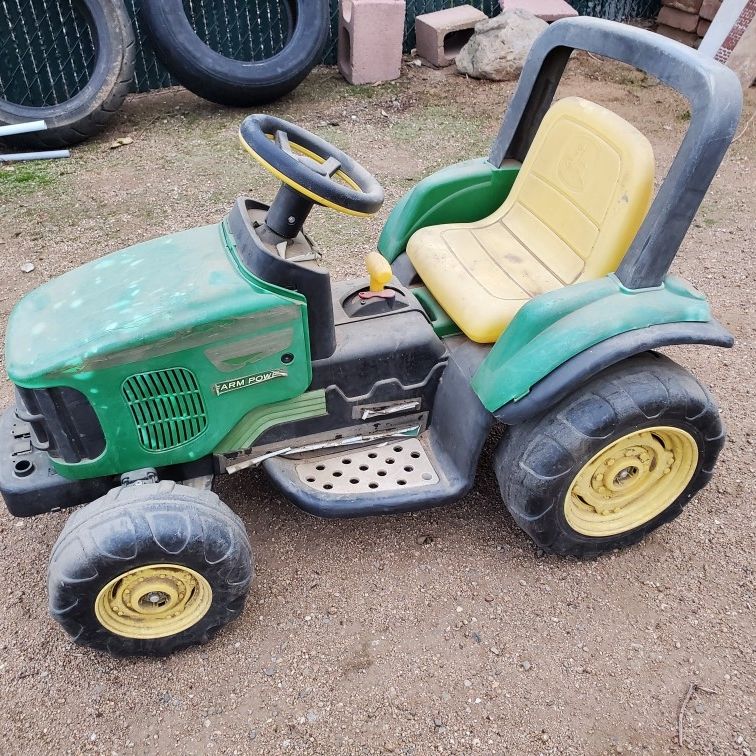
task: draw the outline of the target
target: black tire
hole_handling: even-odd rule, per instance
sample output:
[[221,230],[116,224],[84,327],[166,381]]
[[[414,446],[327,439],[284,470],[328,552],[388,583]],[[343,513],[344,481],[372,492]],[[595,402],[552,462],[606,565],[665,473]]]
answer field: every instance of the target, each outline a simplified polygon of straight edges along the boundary
[[[243,522],[213,494],[165,481],[157,484],[135,485],[114,489],[103,497],[75,512],[69,519],[53,549],[48,574],[49,609],[53,617],[77,643],[118,655],[167,655],[180,648],[206,642],[211,634],[241,614],[253,575],[252,553]],[[173,635],[151,638],[129,637],[116,633],[102,624],[95,609],[100,593],[112,581],[138,567],[165,564],[189,568],[203,577],[211,587],[211,602],[204,614],[190,627]]]
[[[606,551],[631,545],[661,525],[677,517],[694,494],[708,483],[725,440],[725,430],[715,403],[708,391],[687,370],[658,353],[646,353],[626,360],[603,371],[548,411],[507,431],[496,452],[496,472],[504,502],[518,524],[543,551],[579,557],[592,557]],[[685,431],[693,437],[698,449],[697,463],[689,481],[680,495],[658,514],[639,526],[614,535],[592,536],[575,531],[567,521],[565,500],[575,477],[594,456],[628,433],[658,426],[668,426]]]
[[329,0],[282,0],[289,4],[289,17],[293,19],[294,30],[284,48],[268,59],[248,62],[230,59],[213,50],[200,39],[189,22],[182,0],[144,0],[142,13],[148,36],[158,58],[172,75],[185,87],[202,98],[222,105],[243,107],[270,102],[293,90],[319,61],[329,35]]
[[91,77],[85,86],[69,100],[51,106],[37,107],[19,105],[0,99],[0,125],[7,125],[42,119],[46,121],[48,127],[46,131],[4,138],[6,143],[15,147],[52,148],[71,146],[86,140],[102,130],[107,122],[120,107],[128,93],[134,76],[135,42],[131,21],[122,0],[76,0],[77,5],[88,20],[96,48],[96,63]]

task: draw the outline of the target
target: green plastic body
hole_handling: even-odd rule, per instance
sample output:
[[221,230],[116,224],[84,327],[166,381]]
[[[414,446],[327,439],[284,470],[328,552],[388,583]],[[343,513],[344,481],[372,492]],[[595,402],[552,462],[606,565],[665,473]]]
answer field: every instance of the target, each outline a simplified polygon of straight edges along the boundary
[[219,444],[215,450],[217,454],[222,454],[250,448],[258,437],[270,428],[283,423],[288,423],[309,418],[325,416],[327,412],[325,390],[320,389],[271,405],[263,405],[250,411]]
[[506,199],[519,171],[519,164],[497,168],[486,159],[480,158],[459,163],[441,170],[422,180],[405,195],[394,208],[389,216],[378,241],[378,250],[390,263],[405,251],[408,240],[415,231],[426,226],[457,222],[463,223],[477,221],[493,213]]
[[462,333],[460,328],[454,322],[433,296],[428,289],[423,286],[412,287],[412,293],[420,303],[429,319],[436,335],[440,338],[444,338]]
[[473,377],[472,387],[485,407],[491,412],[526,395],[535,384],[569,359],[600,342],[619,334],[653,325],[681,322],[707,322],[711,320],[710,309],[705,297],[684,281],[669,275],[660,287],[640,290],[629,290],[623,287],[614,274],[597,280],[573,285],[538,296],[524,305],[495,344]]
[[[14,384],[33,389],[67,386],[82,392],[90,401],[100,421],[107,445],[98,459],[71,464],[53,460],[55,468],[63,477],[78,479],[117,474],[130,470],[189,462],[211,453],[254,408],[284,401],[303,394],[312,380],[305,297],[258,280],[241,267],[223,223],[174,234],[130,247],[90,263],[45,284],[22,299],[9,319],[6,342],[7,371]],[[126,380],[147,385],[141,373],[182,369],[193,372],[204,406],[205,426],[199,435],[181,444],[157,451],[146,448],[137,431],[137,422],[125,398]],[[180,398],[165,398],[179,415],[183,411]]]

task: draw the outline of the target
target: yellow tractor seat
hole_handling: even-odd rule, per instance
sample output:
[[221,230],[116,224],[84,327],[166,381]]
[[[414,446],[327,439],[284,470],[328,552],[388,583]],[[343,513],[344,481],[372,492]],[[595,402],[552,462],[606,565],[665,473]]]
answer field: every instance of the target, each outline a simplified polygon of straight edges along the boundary
[[567,97],[554,104],[545,115],[508,197],[497,211],[481,221],[430,226],[414,232],[407,245],[408,256],[427,288],[469,339],[482,343],[495,342],[523,304],[537,295],[572,283],[599,278],[615,270],[631,243],[649,207],[653,192],[654,160],[651,144],[635,127],[607,109],[578,97]]

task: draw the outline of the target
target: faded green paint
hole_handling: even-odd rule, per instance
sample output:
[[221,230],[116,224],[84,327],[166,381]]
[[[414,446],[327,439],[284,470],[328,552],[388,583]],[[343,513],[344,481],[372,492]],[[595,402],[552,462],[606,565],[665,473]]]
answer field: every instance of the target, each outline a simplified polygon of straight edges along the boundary
[[519,171],[519,165],[496,168],[486,159],[480,158],[459,163],[443,169],[423,179],[404,196],[391,212],[378,241],[378,250],[390,263],[405,251],[408,240],[414,232],[421,228],[445,223],[472,222],[482,219],[494,212],[506,199]]
[[[257,406],[273,404],[302,394],[312,380],[305,297],[258,280],[240,266],[231,241],[221,223],[162,237],[101,258],[49,282],[22,299],[10,316],[6,341],[7,370],[13,383],[30,388],[69,386],[85,394],[94,407],[105,433],[106,449],[98,459],[73,465],[53,461],[62,476],[77,479],[118,473],[147,466],[161,466],[190,461],[209,454],[245,415]],[[163,451],[148,451],[140,444],[136,424],[121,389],[134,373],[185,368],[195,375],[210,422],[198,437]],[[285,366],[288,375],[219,396],[213,393],[212,386],[251,374],[248,360],[242,359],[251,339],[259,338],[266,348],[248,353],[258,373],[282,368],[282,350],[294,354],[294,360]],[[241,358],[236,368],[226,363],[217,366],[211,357],[235,354]]]
[[250,448],[258,437],[271,427],[281,424],[310,418],[323,416],[327,414],[325,395],[325,391],[321,389],[306,393],[288,400],[271,405],[258,407],[248,413],[226,437],[217,445],[216,453],[229,453]]
[[681,279],[669,275],[660,287],[635,291],[624,288],[614,274],[597,280],[573,285],[541,295],[530,301],[520,310],[486,357],[473,378],[472,386],[486,408],[493,411],[526,395],[535,384],[570,358],[600,342],[619,334],[653,325],[681,322],[707,322],[712,318],[706,298]]
[[225,372],[237,371],[258,362],[271,354],[283,352],[290,346],[294,334],[291,328],[280,329],[280,330],[221,346],[214,346],[206,350],[205,354],[218,370]]
[[436,335],[440,338],[444,338],[461,333],[461,330],[441,306],[426,287],[416,287],[411,290],[414,296],[418,299],[430,321]]

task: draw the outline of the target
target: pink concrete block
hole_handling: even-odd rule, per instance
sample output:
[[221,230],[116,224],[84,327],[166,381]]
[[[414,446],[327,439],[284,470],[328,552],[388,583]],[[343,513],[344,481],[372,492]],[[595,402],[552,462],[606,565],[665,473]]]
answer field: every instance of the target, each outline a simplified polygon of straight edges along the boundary
[[341,0],[340,7],[337,62],[339,70],[347,81],[353,84],[364,84],[395,79],[400,76],[405,13],[405,0]]
[[705,19],[701,18],[698,23],[696,31],[697,36],[704,37],[710,26],[711,22]]
[[695,33],[699,19],[698,14],[689,13],[667,6],[663,6],[660,11],[657,18],[658,24],[678,29],[684,32]]
[[528,11],[537,17],[549,23],[562,18],[578,16],[578,12],[564,0],[498,0],[502,11],[507,10],[522,9]]
[[709,21],[713,20],[721,4],[721,0],[703,0],[700,10],[700,16],[704,19]]
[[668,6],[690,13],[698,13],[702,4],[702,0],[662,0],[662,5]]
[[679,29],[661,24],[656,27],[656,32],[662,35],[692,47],[696,47],[700,41],[695,33],[686,32]]
[[453,63],[457,55],[473,34],[476,23],[487,18],[486,14],[470,5],[463,5],[417,16],[415,20],[416,42],[417,54],[436,67],[444,67]]

